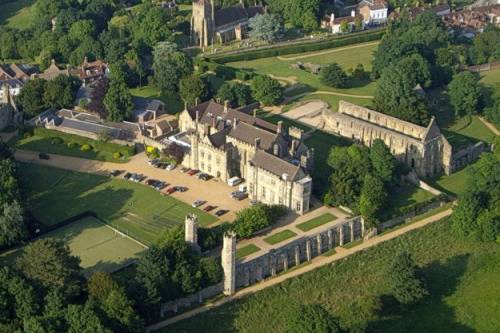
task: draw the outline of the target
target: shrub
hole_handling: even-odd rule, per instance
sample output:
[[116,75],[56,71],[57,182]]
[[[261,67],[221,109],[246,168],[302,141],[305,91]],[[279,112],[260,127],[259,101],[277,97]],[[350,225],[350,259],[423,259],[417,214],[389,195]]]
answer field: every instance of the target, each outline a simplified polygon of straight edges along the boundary
[[51,144],[62,144],[64,142],[62,138],[58,137],[54,137],[52,138],[51,139]]
[[153,152],[157,151],[157,148],[156,148],[152,146],[147,146],[146,148],[146,152],[150,154],[155,153]]
[[79,146],[80,145],[76,142],[69,142],[67,145],[67,147],[71,149],[78,148]]
[[343,69],[336,63],[331,63],[330,65],[326,66],[321,69],[320,76],[321,82],[329,86],[337,88],[341,88],[345,87],[347,80],[347,76]]
[[231,68],[226,66],[219,65],[215,70],[215,72],[216,76],[223,79],[224,80],[231,80],[235,78],[235,73],[234,69]]
[[254,76],[255,78],[255,74],[251,72],[243,70],[240,70],[236,72],[236,78],[242,81],[244,81],[251,80]]
[[118,159],[122,158],[123,154],[122,156],[122,153],[118,152],[114,152],[113,154],[113,158],[116,159]]
[[92,146],[88,144],[83,144],[80,149],[82,150],[80,151],[90,151],[92,150]]

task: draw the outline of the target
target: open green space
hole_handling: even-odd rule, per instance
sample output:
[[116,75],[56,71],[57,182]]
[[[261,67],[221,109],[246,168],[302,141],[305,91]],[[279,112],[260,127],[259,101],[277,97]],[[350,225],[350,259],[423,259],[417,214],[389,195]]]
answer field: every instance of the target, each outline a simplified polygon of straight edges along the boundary
[[480,73],[481,78],[480,81],[483,84],[493,89],[494,94],[500,94],[500,68],[498,69],[492,70]]
[[114,179],[109,177],[71,171],[32,164],[20,163],[20,177],[28,202],[27,206],[38,221],[47,226],[53,226],[69,218],[86,211],[94,211],[98,217],[117,229],[146,244],[151,244],[160,236],[162,232],[172,227],[183,223],[186,214],[193,213],[197,215],[202,226],[206,226],[217,220],[215,217],[192,207],[170,196],[163,196],[157,191],[147,186],[120,179]]
[[383,212],[383,217],[388,219],[395,215],[397,215],[400,213],[400,209],[414,204],[424,202],[430,200],[435,196],[433,194],[420,188],[413,185],[406,185],[404,186],[398,186],[391,188],[388,198],[387,207]]
[[472,116],[456,117],[450,103],[450,99],[446,90],[442,89],[437,89],[429,92],[429,100],[431,100],[431,112],[436,118],[438,124],[442,130],[443,133],[453,147],[458,148],[472,144],[481,141],[491,143],[495,137],[494,133],[481,122],[477,116]]
[[277,114],[270,114],[262,117],[260,117],[267,121],[271,123],[276,124],[279,122],[277,121],[282,121],[284,126],[287,128],[294,127],[298,128],[306,132],[311,130],[311,128],[305,125],[288,118],[282,116]]
[[237,249],[236,254],[237,258],[241,259],[254,253],[259,251],[260,249],[259,247],[254,244],[249,244]]
[[21,29],[29,27],[32,21],[32,9],[31,5],[36,1],[34,0],[0,0],[0,25],[7,25],[14,28]]
[[470,173],[472,167],[468,166],[461,170],[454,173],[450,175],[443,174],[436,178],[429,180],[429,183],[434,187],[443,192],[456,196],[463,193],[466,189],[467,183],[472,176]]
[[265,242],[271,245],[273,245],[281,242],[293,237],[297,235],[296,233],[290,230],[286,229],[286,230],[281,231],[274,234],[265,238],[264,239]]
[[317,217],[302,223],[296,225],[297,228],[305,232],[325,224],[332,221],[336,219],[337,217],[330,213],[326,213]]
[[171,114],[175,114],[182,111],[184,109],[184,105],[179,95],[177,94],[165,95],[160,93],[159,89],[152,85],[149,85],[138,88],[133,88],[129,90],[132,96],[147,98],[152,99],[159,99],[165,103],[165,108],[167,113]]
[[[65,133],[59,131],[42,128],[36,128],[33,136],[18,139],[14,144],[15,148],[40,152],[63,155],[110,162],[123,163],[128,161],[129,157],[134,151],[133,146],[126,146],[108,142],[103,142],[76,135]],[[85,145],[91,146],[91,150],[87,151],[82,147]],[[119,158],[113,154],[120,152]]]
[[[50,232],[42,236],[42,238],[51,238],[62,241],[68,245],[72,254],[82,259],[80,265],[84,270],[84,272],[87,276],[96,271],[103,271],[112,272],[134,261],[145,248],[136,242],[117,233],[105,224],[92,217],[87,217]],[[17,249],[0,255],[0,261],[12,262],[14,258],[21,254],[22,247]]]
[[[312,74],[303,70],[290,68],[290,65],[299,62],[309,62],[322,65],[336,62],[346,71],[351,68],[355,68],[357,64],[362,64],[367,71],[371,70],[371,62],[373,58],[373,52],[377,49],[377,44],[369,43],[355,45],[356,47],[350,46],[319,51],[305,54],[310,56],[303,57],[304,54],[289,55],[285,57],[272,57],[253,60],[228,63],[227,65],[237,68],[242,68],[262,74],[270,74],[280,78],[286,79],[289,83],[294,82],[299,82],[309,86],[314,90],[332,91],[358,95],[373,95],[375,90],[376,82],[348,82],[348,88],[333,88],[325,85],[320,82],[318,75]],[[300,59],[293,59],[292,57],[300,57]]]
[[[499,332],[500,325],[500,285],[497,280],[500,273],[500,244],[478,242],[462,238],[451,232],[448,220],[442,220],[355,254],[348,258],[293,278],[279,284],[164,328],[159,332],[195,332],[204,326],[204,332],[283,332],[288,319],[288,310],[292,304],[319,304],[339,319],[342,328],[347,331],[388,332],[456,332],[460,333],[479,332]],[[414,306],[401,307],[391,298],[387,278],[390,262],[394,255],[403,250],[410,251],[422,272],[430,295]]]

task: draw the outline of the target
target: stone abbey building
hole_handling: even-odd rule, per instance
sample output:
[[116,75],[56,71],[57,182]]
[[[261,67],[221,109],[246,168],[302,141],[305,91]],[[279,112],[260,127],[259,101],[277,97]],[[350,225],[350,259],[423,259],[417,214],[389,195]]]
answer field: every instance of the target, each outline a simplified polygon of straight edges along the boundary
[[248,25],[249,19],[259,14],[265,13],[263,6],[256,6],[246,7],[242,4],[220,9],[216,9],[214,0],[194,0],[192,6],[191,31],[191,39],[194,44],[203,48],[214,44],[227,42],[233,40],[240,40],[245,38],[246,32]]
[[183,111],[179,117],[180,136],[189,147],[188,152],[184,158],[183,165],[192,169],[196,169],[227,182],[230,178],[237,176],[245,179],[250,199],[269,204],[281,204],[301,215],[309,210],[312,182],[309,172],[311,170],[314,151],[303,144],[303,134],[302,130],[292,127],[288,130],[284,129],[281,121],[276,125],[265,121],[255,116],[228,107],[227,103],[222,105],[212,101],[208,101]]
[[330,110],[323,110],[323,119],[328,130],[343,136],[370,146],[375,139],[382,139],[396,157],[416,171],[420,177],[430,177],[444,172],[449,175],[452,171],[452,147],[442,133],[433,117],[427,127],[421,126],[344,101],[340,101],[338,112],[334,112]]

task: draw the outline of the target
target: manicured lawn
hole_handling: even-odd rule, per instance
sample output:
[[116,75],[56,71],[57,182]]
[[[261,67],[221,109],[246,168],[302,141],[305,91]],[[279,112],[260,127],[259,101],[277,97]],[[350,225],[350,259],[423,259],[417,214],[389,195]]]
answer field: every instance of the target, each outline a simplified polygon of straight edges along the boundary
[[265,238],[264,239],[265,242],[271,245],[273,245],[279,243],[295,236],[296,236],[296,233],[290,230],[286,229],[286,230],[281,231]]
[[[100,221],[92,217],[88,217],[57,229],[43,236],[43,238],[51,238],[62,241],[68,245],[73,256],[78,256],[81,260],[80,266],[84,269],[84,272],[87,276],[96,271],[103,271],[112,272],[138,258],[139,254],[145,250],[145,248],[132,240],[126,237],[120,235]],[[21,254],[21,249],[0,255],[0,261],[12,262],[14,258]]]
[[152,85],[147,85],[149,86],[144,86],[140,88],[134,88],[130,89],[130,93],[134,96],[153,99],[159,99],[165,103],[166,112],[170,114],[175,114],[182,111],[184,108],[184,104],[178,94],[165,95],[161,94],[157,88]]
[[205,227],[217,219],[170,196],[163,196],[153,189],[147,186],[120,179],[113,179],[108,177],[70,171],[38,165],[21,163],[20,168],[22,183],[29,202],[27,206],[36,218],[45,225],[49,226],[54,225],[85,211],[93,211],[103,220],[119,230],[146,244],[151,244],[167,229],[183,223],[185,215],[189,213],[195,213],[198,217],[201,225]]
[[462,194],[465,190],[468,179],[472,177],[470,173],[471,168],[468,166],[463,169],[448,176],[444,174],[440,176],[429,181],[430,184],[440,190],[449,194],[456,195]]
[[[371,68],[371,62],[373,58],[373,52],[377,47],[377,45],[364,45],[356,48],[348,47],[346,49],[326,54],[319,55],[293,60],[281,60],[277,57],[264,58],[255,60],[229,63],[226,65],[238,68],[245,68],[263,74],[271,74],[280,77],[284,77],[301,83],[310,86],[313,90],[335,91],[349,94],[364,95],[373,95],[376,86],[375,82],[350,82],[349,88],[345,88],[341,89],[329,87],[321,83],[318,76],[299,69],[292,69],[289,65],[299,62],[310,62],[323,65],[336,62],[346,70],[353,68],[360,62],[368,72]],[[296,56],[302,56],[303,54],[289,55],[285,57],[290,58]],[[328,50],[317,51],[323,52]]]
[[[25,138],[21,138],[15,142],[14,147],[21,149],[54,154],[70,156],[103,161],[122,163],[127,162],[130,154],[134,148],[107,142],[101,142],[84,137],[65,133],[58,131],[41,128],[37,128],[33,136]],[[84,151],[80,148],[85,144],[91,146],[92,150],[88,151]],[[112,155],[116,152],[120,152],[123,157],[116,158]],[[63,142],[53,143],[53,137],[60,138]],[[76,147],[68,147],[69,143],[76,143]]]
[[487,86],[492,88],[494,93],[494,94],[499,95],[500,93],[500,69],[496,69],[491,71],[483,72],[480,74],[481,78],[480,82]]
[[254,253],[260,250],[260,248],[254,244],[249,244],[239,248],[236,252],[237,258],[241,259]]
[[[207,332],[283,332],[289,319],[288,310],[292,304],[319,304],[338,319],[344,331],[373,332],[456,332],[460,333],[479,332],[498,332],[500,328],[500,285],[497,280],[500,275],[500,244],[478,242],[461,238],[451,231],[448,220],[443,220],[385,242],[335,263],[287,280],[280,284],[263,290],[164,328],[159,332],[197,332],[201,326]],[[391,298],[387,278],[389,264],[394,255],[404,250],[411,252],[424,277],[429,294],[423,301],[413,306],[401,307]]]
[[326,213],[310,220],[297,225],[296,226],[296,227],[305,232],[325,224],[332,221],[336,219],[337,217],[330,213]]
[[31,5],[36,1],[34,0],[2,0],[0,3],[0,25],[6,24],[11,27],[19,29],[28,28],[32,22],[32,9]]
[[431,193],[415,186],[411,185],[407,185],[403,187],[397,187],[391,190],[389,194],[387,206],[382,215],[389,220],[393,215],[398,214],[400,209],[407,206],[417,203],[423,202],[430,199],[435,196]]

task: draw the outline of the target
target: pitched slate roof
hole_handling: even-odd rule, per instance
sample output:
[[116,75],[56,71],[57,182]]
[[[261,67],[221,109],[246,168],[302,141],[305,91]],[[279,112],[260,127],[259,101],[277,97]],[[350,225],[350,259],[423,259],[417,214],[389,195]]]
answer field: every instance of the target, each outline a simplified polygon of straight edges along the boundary
[[270,132],[239,121],[235,127],[234,124],[231,130],[228,135],[239,140],[247,143],[251,145],[255,145],[255,139],[260,138],[260,147],[265,150],[270,149],[276,140],[278,136],[276,133],[272,133]]
[[219,131],[226,121],[233,122],[235,118],[240,121],[272,132],[276,132],[277,126],[273,124],[256,117],[254,117],[243,112],[231,108],[227,108],[227,112],[224,111],[224,106],[213,101],[207,101],[189,109],[188,112],[193,120],[195,120],[197,110],[199,114],[199,123],[206,124],[212,126],[215,118]]
[[250,162],[255,166],[263,169],[277,176],[282,177],[284,174],[288,175],[288,180],[293,181],[298,180],[306,176],[305,172],[303,171],[301,167],[293,164],[289,162],[262,150],[258,150]]
[[261,6],[257,6],[246,8],[241,5],[237,5],[229,7],[220,9],[215,11],[215,26],[219,27],[233,23],[242,20],[246,20],[264,12],[264,10]]

